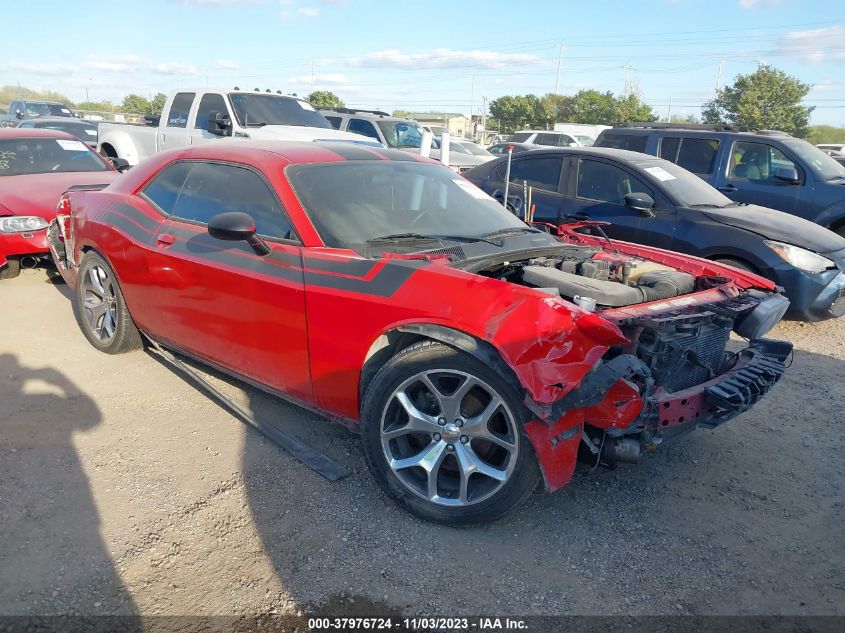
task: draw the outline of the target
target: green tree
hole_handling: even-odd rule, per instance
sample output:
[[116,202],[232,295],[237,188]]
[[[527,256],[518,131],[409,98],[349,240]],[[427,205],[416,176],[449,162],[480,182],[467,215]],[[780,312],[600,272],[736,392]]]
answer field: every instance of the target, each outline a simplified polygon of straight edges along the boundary
[[618,122],[617,101],[612,92],[608,91],[603,93],[596,90],[581,90],[569,99],[566,122],[576,123],[612,125]]
[[649,122],[657,120],[657,115],[650,106],[640,101],[639,97],[633,93],[623,97],[619,97],[615,99],[615,115],[612,124],[616,125],[632,121]]
[[807,136],[810,113],[815,108],[801,105],[802,101],[812,87],[772,66],[761,64],[754,73],[737,76],[734,84],[718,91],[716,98],[706,104],[702,111],[705,123],[726,124],[749,129],[777,129],[801,137]]
[[327,90],[318,90],[310,93],[306,98],[309,103],[318,108],[340,108],[345,107],[344,102],[336,95],[332,92]]
[[516,96],[506,95],[490,102],[489,110],[493,118],[499,121],[501,132],[510,132],[537,124],[538,119],[543,120],[543,108],[539,98],[535,95]]
[[121,110],[126,113],[141,114],[151,114],[151,105],[149,101],[142,96],[135,94],[130,94],[125,96],[121,105]]
[[807,141],[813,144],[826,143],[838,143],[845,144],[845,127],[838,127],[827,125],[815,125],[810,127],[806,137]]
[[107,100],[97,102],[81,102],[76,104],[75,109],[79,111],[110,112],[114,112],[114,104]]
[[151,114],[161,114],[163,110],[166,100],[166,95],[163,93],[157,93],[153,98],[150,104],[150,110]]

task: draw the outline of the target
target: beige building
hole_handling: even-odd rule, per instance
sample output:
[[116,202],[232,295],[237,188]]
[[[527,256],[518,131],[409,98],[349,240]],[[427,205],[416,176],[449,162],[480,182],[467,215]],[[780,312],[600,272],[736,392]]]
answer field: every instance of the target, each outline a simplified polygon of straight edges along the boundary
[[[473,131],[469,117],[458,113],[422,112],[410,112],[405,116],[416,121],[421,125],[425,127],[431,127],[446,128],[451,135],[455,136],[468,138],[472,136]],[[432,130],[436,135],[443,130]]]

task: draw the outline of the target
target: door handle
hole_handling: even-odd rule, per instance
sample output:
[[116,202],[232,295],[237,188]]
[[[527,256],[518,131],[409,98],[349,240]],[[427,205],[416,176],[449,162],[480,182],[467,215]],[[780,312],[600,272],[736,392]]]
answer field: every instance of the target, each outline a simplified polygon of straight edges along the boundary
[[738,191],[738,189],[735,185],[729,184],[718,187],[718,190],[723,192],[730,193]]
[[167,246],[172,245],[175,241],[175,236],[167,233],[163,233],[156,236],[156,241],[159,246]]

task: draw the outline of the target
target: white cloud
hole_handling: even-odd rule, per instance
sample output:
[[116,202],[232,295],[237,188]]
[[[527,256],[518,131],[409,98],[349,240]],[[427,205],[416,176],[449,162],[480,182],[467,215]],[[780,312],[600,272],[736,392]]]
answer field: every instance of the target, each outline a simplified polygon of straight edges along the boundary
[[745,10],[769,7],[774,6],[780,4],[781,0],[739,0],[739,7]]
[[167,75],[191,75],[196,74],[197,70],[196,66],[190,64],[174,63],[160,63],[152,66],[151,70],[156,73]]
[[213,7],[235,5],[255,5],[264,4],[266,0],[171,0],[171,2],[187,6],[208,7]]
[[290,11],[286,10],[280,12],[281,17],[286,18],[290,16]]
[[[331,84],[348,84],[349,81],[345,75],[338,73],[329,73],[327,74],[318,74],[313,77],[314,83]],[[312,75],[301,75],[288,78],[290,83],[306,83],[310,84],[312,81]]]
[[120,56],[100,59],[92,57],[84,63],[84,67],[97,70],[101,70],[113,72],[130,72],[135,70],[141,58],[137,55],[122,55]]
[[320,9],[316,7],[302,7],[296,10],[298,14],[307,17],[317,17],[320,13]]
[[537,55],[521,53],[503,53],[487,50],[475,50],[467,51],[445,49],[408,53],[393,49],[388,49],[350,58],[349,63],[354,66],[403,68],[448,68],[463,67],[500,68],[511,65],[519,65],[536,63],[542,59]]
[[17,62],[13,61],[2,65],[4,69],[40,75],[59,76],[76,72],[80,69],[76,66],[67,64],[43,63]]
[[845,42],[845,25],[838,25],[825,28],[791,32],[779,41],[777,48],[779,52],[813,62],[821,62],[831,59],[838,60],[845,59],[845,50],[843,50],[843,42]]
[[217,60],[217,67],[224,69],[239,69],[241,65],[237,62],[232,60],[225,59]]

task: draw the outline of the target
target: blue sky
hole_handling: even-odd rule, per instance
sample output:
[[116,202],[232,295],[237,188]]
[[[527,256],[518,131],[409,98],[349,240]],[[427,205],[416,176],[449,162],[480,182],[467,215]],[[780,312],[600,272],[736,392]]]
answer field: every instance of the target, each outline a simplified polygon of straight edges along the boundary
[[480,112],[483,96],[490,100],[502,95],[554,92],[560,58],[559,94],[571,94],[584,87],[623,92],[626,70],[630,86],[663,117],[672,99],[672,114],[698,114],[702,103],[713,96],[721,59],[723,84],[732,82],[736,74],[752,72],[759,60],[774,65],[814,86],[806,102],[817,107],[811,122],[845,125],[845,4],[814,0],[770,0],[536,1],[288,0],[152,0],[108,3],[64,0],[38,3],[38,18],[29,2],[9,2],[3,9],[4,34],[0,42],[0,83],[61,91],[77,101],[108,99],[118,101],[130,91],[146,95],[178,88],[211,86],[271,89],[305,95],[313,88],[334,90],[348,105],[419,111]]

